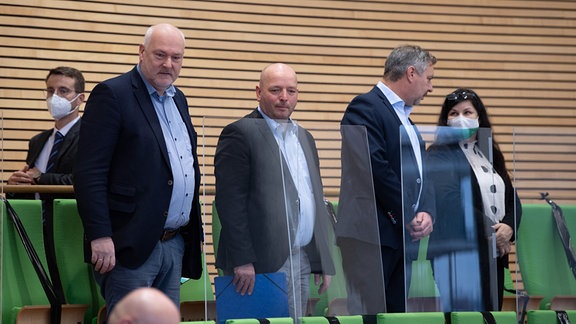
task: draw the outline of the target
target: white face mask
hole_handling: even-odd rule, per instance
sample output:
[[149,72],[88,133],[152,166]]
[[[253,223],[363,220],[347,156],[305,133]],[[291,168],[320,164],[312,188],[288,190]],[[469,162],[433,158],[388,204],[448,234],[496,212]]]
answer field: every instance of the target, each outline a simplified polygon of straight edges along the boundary
[[452,119],[447,120],[447,124],[452,127],[460,128],[465,129],[475,129],[479,128],[479,122],[478,118],[468,118],[461,115],[457,117]]
[[77,105],[73,110],[71,107],[71,102],[75,101],[79,97],[80,93],[70,101],[62,97],[59,97],[56,93],[49,98],[46,99],[48,109],[54,119],[58,120],[67,116],[73,112],[73,111],[79,107]]

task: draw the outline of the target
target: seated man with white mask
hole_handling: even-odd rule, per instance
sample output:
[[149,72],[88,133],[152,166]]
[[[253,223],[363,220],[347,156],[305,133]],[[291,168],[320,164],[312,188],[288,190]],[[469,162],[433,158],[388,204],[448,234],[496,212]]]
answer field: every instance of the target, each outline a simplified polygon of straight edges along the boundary
[[84,102],[85,81],[81,72],[75,68],[61,66],[50,70],[45,80],[46,84],[46,99],[48,110],[55,121],[54,128],[41,132],[30,139],[26,162],[23,168],[13,173],[8,180],[8,185],[73,185],[73,170],[78,144],[78,137],[80,126],[79,106]]

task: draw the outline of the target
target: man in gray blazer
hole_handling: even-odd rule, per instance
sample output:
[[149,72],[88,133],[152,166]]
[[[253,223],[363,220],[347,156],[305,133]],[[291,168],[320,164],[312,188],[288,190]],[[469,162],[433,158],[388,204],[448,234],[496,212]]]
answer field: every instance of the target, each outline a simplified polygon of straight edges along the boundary
[[296,73],[289,65],[277,63],[264,68],[255,92],[260,106],[245,117],[225,127],[220,136],[215,156],[216,196],[215,202],[222,225],[216,264],[226,274],[233,275],[236,289],[242,294],[253,292],[256,273],[285,272],[289,282],[301,283],[295,288],[301,293],[293,293],[289,284],[291,316],[303,316],[309,292],[310,272],[315,274],[320,294],[327,289],[334,271],[329,254],[328,232],[331,228],[330,219],[324,204],[323,191],[319,168],[319,161],[314,139],[310,133],[295,123],[290,117],[296,106],[298,94]]

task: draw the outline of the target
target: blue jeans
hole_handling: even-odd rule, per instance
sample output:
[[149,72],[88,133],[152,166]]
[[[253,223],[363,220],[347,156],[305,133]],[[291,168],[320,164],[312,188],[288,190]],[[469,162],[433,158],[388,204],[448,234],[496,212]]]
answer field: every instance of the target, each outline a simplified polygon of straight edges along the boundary
[[111,271],[102,275],[96,272],[94,274],[97,283],[100,285],[101,293],[106,302],[107,309],[107,313],[110,314],[117,303],[126,295],[137,288],[144,287],[154,287],[164,292],[175,304],[179,309],[180,289],[180,282],[182,267],[182,260],[184,252],[184,242],[181,235],[177,234],[173,239],[163,242],[159,241],[153,250],[146,262],[139,267],[134,269],[124,267],[118,263]]

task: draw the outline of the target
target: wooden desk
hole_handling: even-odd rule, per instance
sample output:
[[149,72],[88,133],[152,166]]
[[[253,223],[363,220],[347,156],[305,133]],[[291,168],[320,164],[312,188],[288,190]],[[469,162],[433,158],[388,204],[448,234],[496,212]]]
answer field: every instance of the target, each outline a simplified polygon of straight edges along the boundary
[[3,184],[0,190],[1,193],[47,193],[70,194],[74,193],[73,185],[11,185]]

